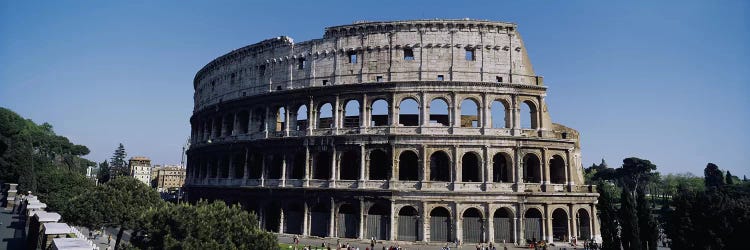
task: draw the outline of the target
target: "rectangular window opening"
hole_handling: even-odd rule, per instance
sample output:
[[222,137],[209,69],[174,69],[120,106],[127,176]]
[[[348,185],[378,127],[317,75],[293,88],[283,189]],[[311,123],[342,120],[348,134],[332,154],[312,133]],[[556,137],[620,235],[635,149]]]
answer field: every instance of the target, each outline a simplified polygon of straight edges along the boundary
[[409,48],[405,49],[404,50],[404,60],[414,60],[414,54],[413,49]]
[[499,76],[496,76],[496,81],[499,82],[503,82],[503,77]]
[[474,61],[476,60],[475,53],[475,49],[466,49],[466,52],[465,57],[467,61]]
[[322,80],[322,85],[324,85],[324,86],[328,84],[329,81],[327,80]]
[[438,81],[443,81],[444,79],[444,75],[438,75],[437,78]]
[[349,59],[349,63],[355,64],[356,62],[357,64],[357,55],[355,51],[351,51],[347,52],[347,54]]
[[381,76],[376,76],[376,82],[382,82],[383,81],[383,77]]

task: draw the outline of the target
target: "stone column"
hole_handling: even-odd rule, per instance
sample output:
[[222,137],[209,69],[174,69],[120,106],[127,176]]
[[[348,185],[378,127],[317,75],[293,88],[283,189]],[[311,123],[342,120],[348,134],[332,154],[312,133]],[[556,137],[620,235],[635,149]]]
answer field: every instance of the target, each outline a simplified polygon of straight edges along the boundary
[[453,183],[462,181],[461,164],[460,157],[459,159],[458,151],[459,149],[454,146],[451,146],[453,155],[452,163],[453,179],[451,180]]
[[309,146],[305,145],[305,156],[304,175],[304,187],[309,187],[309,184],[311,172],[311,166],[312,166],[311,162],[312,158],[311,158]]
[[399,120],[399,111],[400,103],[397,103],[396,97],[395,94],[391,94],[389,102],[389,124],[391,124],[391,127],[397,127],[400,121]]
[[453,235],[453,239],[459,239],[459,240],[463,245],[465,242],[463,238],[463,227],[462,223],[463,219],[463,215],[459,213],[458,205],[454,201],[453,203],[453,217],[452,217],[455,230],[454,229],[451,235],[452,237]]
[[427,149],[425,145],[420,146],[420,156],[421,154],[420,161],[421,170],[420,173],[419,180],[423,182],[425,181],[429,181],[430,172],[429,165],[429,159],[427,155]]
[[574,182],[573,177],[576,172],[576,170],[574,164],[573,165],[571,154],[572,156],[572,149],[568,149],[567,151],[566,149],[566,174],[568,189],[568,191],[573,191],[573,187],[575,184],[575,180]]
[[492,182],[492,167],[491,163],[492,163],[489,146],[485,145],[483,148],[483,165],[482,163],[483,169],[479,172],[483,175],[481,177],[483,181],[483,189],[486,190],[488,189]]
[[495,241],[494,234],[494,217],[492,213],[493,208],[490,203],[485,203],[484,205],[486,209],[485,223],[486,227],[485,234],[486,235],[484,239],[486,243]]
[[307,202],[304,202],[303,205],[303,215],[302,222],[303,222],[302,226],[302,230],[301,234],[305,236],[309,236],[310,235],[309,231],[309,227],[310,213]]
[[281,185],[282,187],[286,185],[287,175],[288,171],[287,170],[287,157],[289,157],[285,154],[280,154],[282,158],[281,175]]
[[317,119],[315,116],[317,108],[315,108],[313,98],[311,95],[309,98],[309,103],[307,111],[308,112],[307,117],[307,135],[311,135],[314,128],[317,128],[318,124],[317,123]]
[[266,172],[267,172],[266,163],[266,156],[263,154],[262,153],[260,157],[261,165],[261,171],[260,182],[260,186],[265,186]]
[[366,218],[366,215],[365,204],[364,200],[360,197],[359,204],[359,221],[358,239],[364,239],[365,232],[364,229],[364,222]]
[[569,240],[571,236],[575,236],[577,238],[579,237],[578,230],[577,231],[578,225],[577,226],[578,216],[576,210],[575,212],[574,204],[569,204],[569,217],[568,232]]
[[338,166],[338,153],[335,146],[332,146],[331,163],[330,180],[329,187],[335,187],[336,185],[336,180],[339,179]]
[[541,152],[541,156],[542,158],[540,162],[542,176],[542,183],[545,187],[545,191],[548,192],[554,191],[549,188],[550,181],[549,160],[548,148],[543,148]]
[[360,105],[360,122],[360,132],[358,133],[364,133],[364,128],[366,128],[370,126],[370,122],[369,121],[371,113],[367,111],[371,109],[368,108],[368,100],[366,92],[362,97]]
[[[430,103],[428,103],[424,92],[420,92],[419,95],[420,100],[421,98],[421,103],[419,113],[421,121],[419,122],[420,126],[424,127],[428,127],[429,125],[430,120],[429,115]],[[421,70],[420,73],[421,75]]]
[[235,135],[238,134],[237,131],[239,126],[238,121],[238,113],[235,112],[233,115],[233,124],[232,128],[231,135]]
[[367,158],[365,146],[364,144],[360,144],[360,167],[358,184],[358,188],[361,188],[364,184],[366,168],[367,162],[366,158]]
[[330,198],[330,207],[329,226],[329,234],[327,234],[331,237],[337,237],[337,234],[335,229],[336,213],[336,206],[335,202],[333,198]]
[[285,216],[284,209],[280,208],[278,209],[280,209],[279,214],[280,214],[278,224],[279,225],[278,229],[278,233],[283,233],[284,231],[285,222],[284,224],[285,218],[284,220]]
[[284,130],[284,136],[289,136],[290,126],[290,113],[289,108],[290,107],[286,106],[284,108],[284,125],[283,132]]
[[550,208],[548,204],[545,204],[544,208],[545,214],[543,232],[543,238],[549,242],[553,242],[552,217],[552,211],[550,211]]
[[[525,220],[524,216],[525,210],[526,208],[524,203],[520,203],[517,208],[516,211],[516,216],[514,216],[514,221],[515,225],[514,230],[514,237],[516,244],[523,243],[525,243]],[[525,203],[525,198],[524,201]]]
[[520,108],[521,104],[519,102],[518,97],[519,96],[515,95],[511,97],[513,102],[512,105],[512,123],[513,135],[518,135],[521,133],[521,129]]
[[423,201],[420,205],[421,205],[421,215],[420,217],[422,221],[422,240],[425,242],[430,242],[430,236],[431,238],[430,232],[431,228],[430,227],[429,221],[430,221],[429,211],[427,211],[427,207]]
[[460,107],[459,109],[460,104],[458,100],[457,99],[455,94],[451,93],[451,98],[450,111],[448,111],[454,115],[450,116],[453,118],[451,123],[453,128],[461,127],[461,116]]
[[395,201],[392,199],[390,199],[390,204],[389,202],[390,207],[389,220],[389,229],[388,240],[392,241],[396,240],[397,231],[398,223],[397,225],[398,216],[397,218],[398,211],[395,211]]
[[340,104],[341,106],[340,100],[338,95],[336,95],[334,104],[332,108],[332,114],[334,129],[334,133],[332,134],[338,134],[338,131],[342,124],[342,120],[341,109]]

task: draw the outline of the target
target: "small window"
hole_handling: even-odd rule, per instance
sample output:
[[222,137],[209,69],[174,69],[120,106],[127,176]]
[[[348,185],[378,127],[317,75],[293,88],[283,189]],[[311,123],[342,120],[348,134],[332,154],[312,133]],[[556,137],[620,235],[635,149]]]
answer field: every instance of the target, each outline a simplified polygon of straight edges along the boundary
[[437,78],[438,81],[443,81],[444,79],[444,75],[438,75]]
[[297,68],[301,70],[305,68],[305,64],[306,62],[305,58],[300,58],[299,57],[298,62]]
[[404,50],[404,60],[414,60],[414,54],[413,49],[409,48],[405,49]]
[[355,64],[356,62],[357,64],[357,55],[355,51],[351,51],[347,52],[347,55],[349,59],[349,63]]
[[327,80],[322,80],[322,85],[324,85],[324,86],[328,84],[329,81]]
[[382,76],[376,76],[376,82],[382,82],[383,78]]
[[282,90],[282,87],[281,86],[277,86],[276,89],[277,90]]
[[496,81],[499,82],[503,82],[503,77],[499,76],[496,76]]
[[475,53],[475,49],[466,49],[466,52],[465,57],[467,61],[474,61],[476,60]]
[[242,93],[243,98],[245,95],[246,97],[246,93],[244,90]]

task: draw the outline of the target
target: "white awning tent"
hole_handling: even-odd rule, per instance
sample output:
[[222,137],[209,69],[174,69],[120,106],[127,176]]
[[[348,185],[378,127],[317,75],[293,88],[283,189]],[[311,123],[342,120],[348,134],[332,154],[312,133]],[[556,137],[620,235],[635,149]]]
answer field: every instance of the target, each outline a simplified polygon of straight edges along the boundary
[[57,250],[90,250],[94,249],[86,240],[75,238],[57,238],[53,240],[52,249]]
[[74,233],[72,229],[65,223],[43,223],[43,227],[44,229],[45,235],[56,235],[69,234]]

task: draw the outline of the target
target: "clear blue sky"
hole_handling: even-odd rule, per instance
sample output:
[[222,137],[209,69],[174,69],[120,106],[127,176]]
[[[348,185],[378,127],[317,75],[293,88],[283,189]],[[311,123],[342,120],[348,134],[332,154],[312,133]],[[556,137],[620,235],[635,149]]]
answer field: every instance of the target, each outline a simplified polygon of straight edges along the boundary
[[179,163],[181,147],[189,135],[189,120],[192,110],[192,80],[197,70],[214,58],[237,48],[279,35],[288,35],[299,41],[321,37],[325,26],[348,24],[358,20],[396,20],[464,17],[514,22],[518,24],[537,74],[544,76],[548,91],[547,99],[553,121],[580,130],[585,167],[606,157],[610,166],[619,166],[623,158],[633,156],[649,159],[663,172],[690,172],[700,175],[707,162],[713,162],[737,175],[750,174],[750,111],[750,83],[750,1],[652,1],[605,4],[600,1],[527,1],[505,2],[378,1],[365,4],[352,1],[264,1],[256,3],[245,1],[23,1],[0,1],[0,104],[38,122],[50,122],[58,133],[91,148],[90,160],[101,161],[110,157],[118,143],[123,142],[130,156],[141,155],[151,157],[155,164]]

